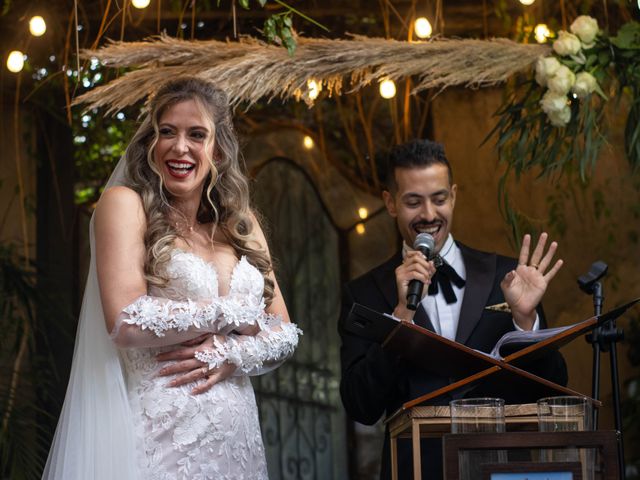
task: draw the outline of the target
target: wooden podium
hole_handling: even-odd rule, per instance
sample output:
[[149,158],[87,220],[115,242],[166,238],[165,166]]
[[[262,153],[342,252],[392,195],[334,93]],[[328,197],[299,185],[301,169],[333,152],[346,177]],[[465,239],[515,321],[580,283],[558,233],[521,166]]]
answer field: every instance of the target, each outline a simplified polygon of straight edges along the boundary
[[[407,322],[401,322],[358,304],[354,304],[344,328],[351,333],[381,343],[385,349],[433,374],[459,379],[440,389],[425,394],[406,403],[386,420],[390,434],[393,478],[397,480],[397,439],[406,436],[412,438],[414,477],[421,478],[420,437],[439,437],[450,431],[450,407],[422,406],[444,395],[468,390],[487,378],[523,382],[539,397],[564,395],[581,396],[585,395],[535,375],[521,368],[537,358],[564,345],[611,320],[616,319],[632,306],[639,302],[638,298],[604,314],[587,319],[539,341],[513,342],[502,358],[495,358],[438,335],[431,331]],[[537,410],[534,404],[505,406],[505,420],[508,428],[537,430]],[[590,399],[595,409],[601,406],[601,402]]]
[[[414,479],[421,479],[422,463],[420,445],[420,438],[439,438],[451,431],[450,406],[416,406],[411,408],[401,409],[387,420],[390,438],[392,475],[393,480],[398,480],[397,449],[397,442],[399,438],[411,438],[412,442]],[[505,422],[507,431],[536,431],[538,427],[537,410],[537,404],[524,404],[520,405],[505,405]]]

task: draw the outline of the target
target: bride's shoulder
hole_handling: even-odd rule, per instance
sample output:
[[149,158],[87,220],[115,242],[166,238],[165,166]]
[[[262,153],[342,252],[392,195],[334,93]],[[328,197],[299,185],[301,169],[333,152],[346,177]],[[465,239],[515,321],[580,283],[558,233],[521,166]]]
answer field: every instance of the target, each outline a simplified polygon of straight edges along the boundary
[[110,217],[114,214],[118,219],[123,219],[127,217],[139,217],[144,218],[144,214],[142,200],[138,193],[130,188],[123,186],[115,186],[105,190],[102,194],[96,206],[96,216],[98,220],[101,217]]
[[139,194],[130,188],[125,186],[115,186],[107,189],[103,192],[97,204],[97,208],[124,208],[129,209],[131,208],[142,207],[142,200]]

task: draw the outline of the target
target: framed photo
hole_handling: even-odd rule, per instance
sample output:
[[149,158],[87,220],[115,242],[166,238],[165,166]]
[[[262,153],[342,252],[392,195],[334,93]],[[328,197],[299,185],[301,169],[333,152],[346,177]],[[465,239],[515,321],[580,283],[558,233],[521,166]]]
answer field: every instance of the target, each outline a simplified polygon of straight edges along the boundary
[[582,471],[580,462],[511,462],[513,463],[487,464],[482,466],[482,480],[582,480]]

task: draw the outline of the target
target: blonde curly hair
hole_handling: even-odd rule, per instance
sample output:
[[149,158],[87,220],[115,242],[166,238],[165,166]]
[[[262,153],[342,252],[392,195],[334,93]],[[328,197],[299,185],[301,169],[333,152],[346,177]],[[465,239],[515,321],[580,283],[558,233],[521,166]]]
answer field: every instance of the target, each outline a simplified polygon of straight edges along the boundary
[[141,125],[135,134],[125,152],[127,168],[125,184],[140,195],[147,220],[147,228],[144,239],[147,252],[144,266],[145,276],[149,284],[161,286],[168,282],[164,268],[170,257],[176,239],[181,236],[174,223],[170,221],[170,213],[177,213],[170,203],[161,175],[154,161],[154,149],[158,140],[158,123],[163,113],[170,107],[183,101],[194,100],[210,123],[213,134],[208,136],[205,143],[210,171],[206,179],[197,215],[199,223],[213,223],[214,230],[219,227],[239,257],[243,254],[262,274],[265,280],[264,299],[268,305],[274,297],[274,283],[269,277],[272,267],[271,260],[257,237],[257,220],[250,208],[248,182],[240,167],[238,142],[233,125],[227,95],[209,82],[196,77],[180,77],[165,83],[147,103],[148,111]]

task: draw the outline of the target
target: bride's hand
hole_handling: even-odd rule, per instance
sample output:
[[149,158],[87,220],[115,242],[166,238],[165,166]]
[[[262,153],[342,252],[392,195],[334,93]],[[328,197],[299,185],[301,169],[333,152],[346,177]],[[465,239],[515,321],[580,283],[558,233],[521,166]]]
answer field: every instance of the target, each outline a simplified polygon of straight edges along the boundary
[[186,345],[171,351],[165,352],[156,356],[157,361],[161,362],[168,361],[175,361],[176,363],[163,368],[158,373],[159,376],[178,375],[166,385],[169,387],[175,387],[189,383],[205,380],[192,389],[192,394],[200,394],[206,392],[215,384],[231,376],[235,371],[237,367],[229,363],[225,363],[221,367],[210,370],[207,364],[193,357],[197,351],[212,350],[216,348],[213,342],[213,335],[207,334],[206,338],[200,337],[196,340],[204,340],[192,346],[193,340]]

